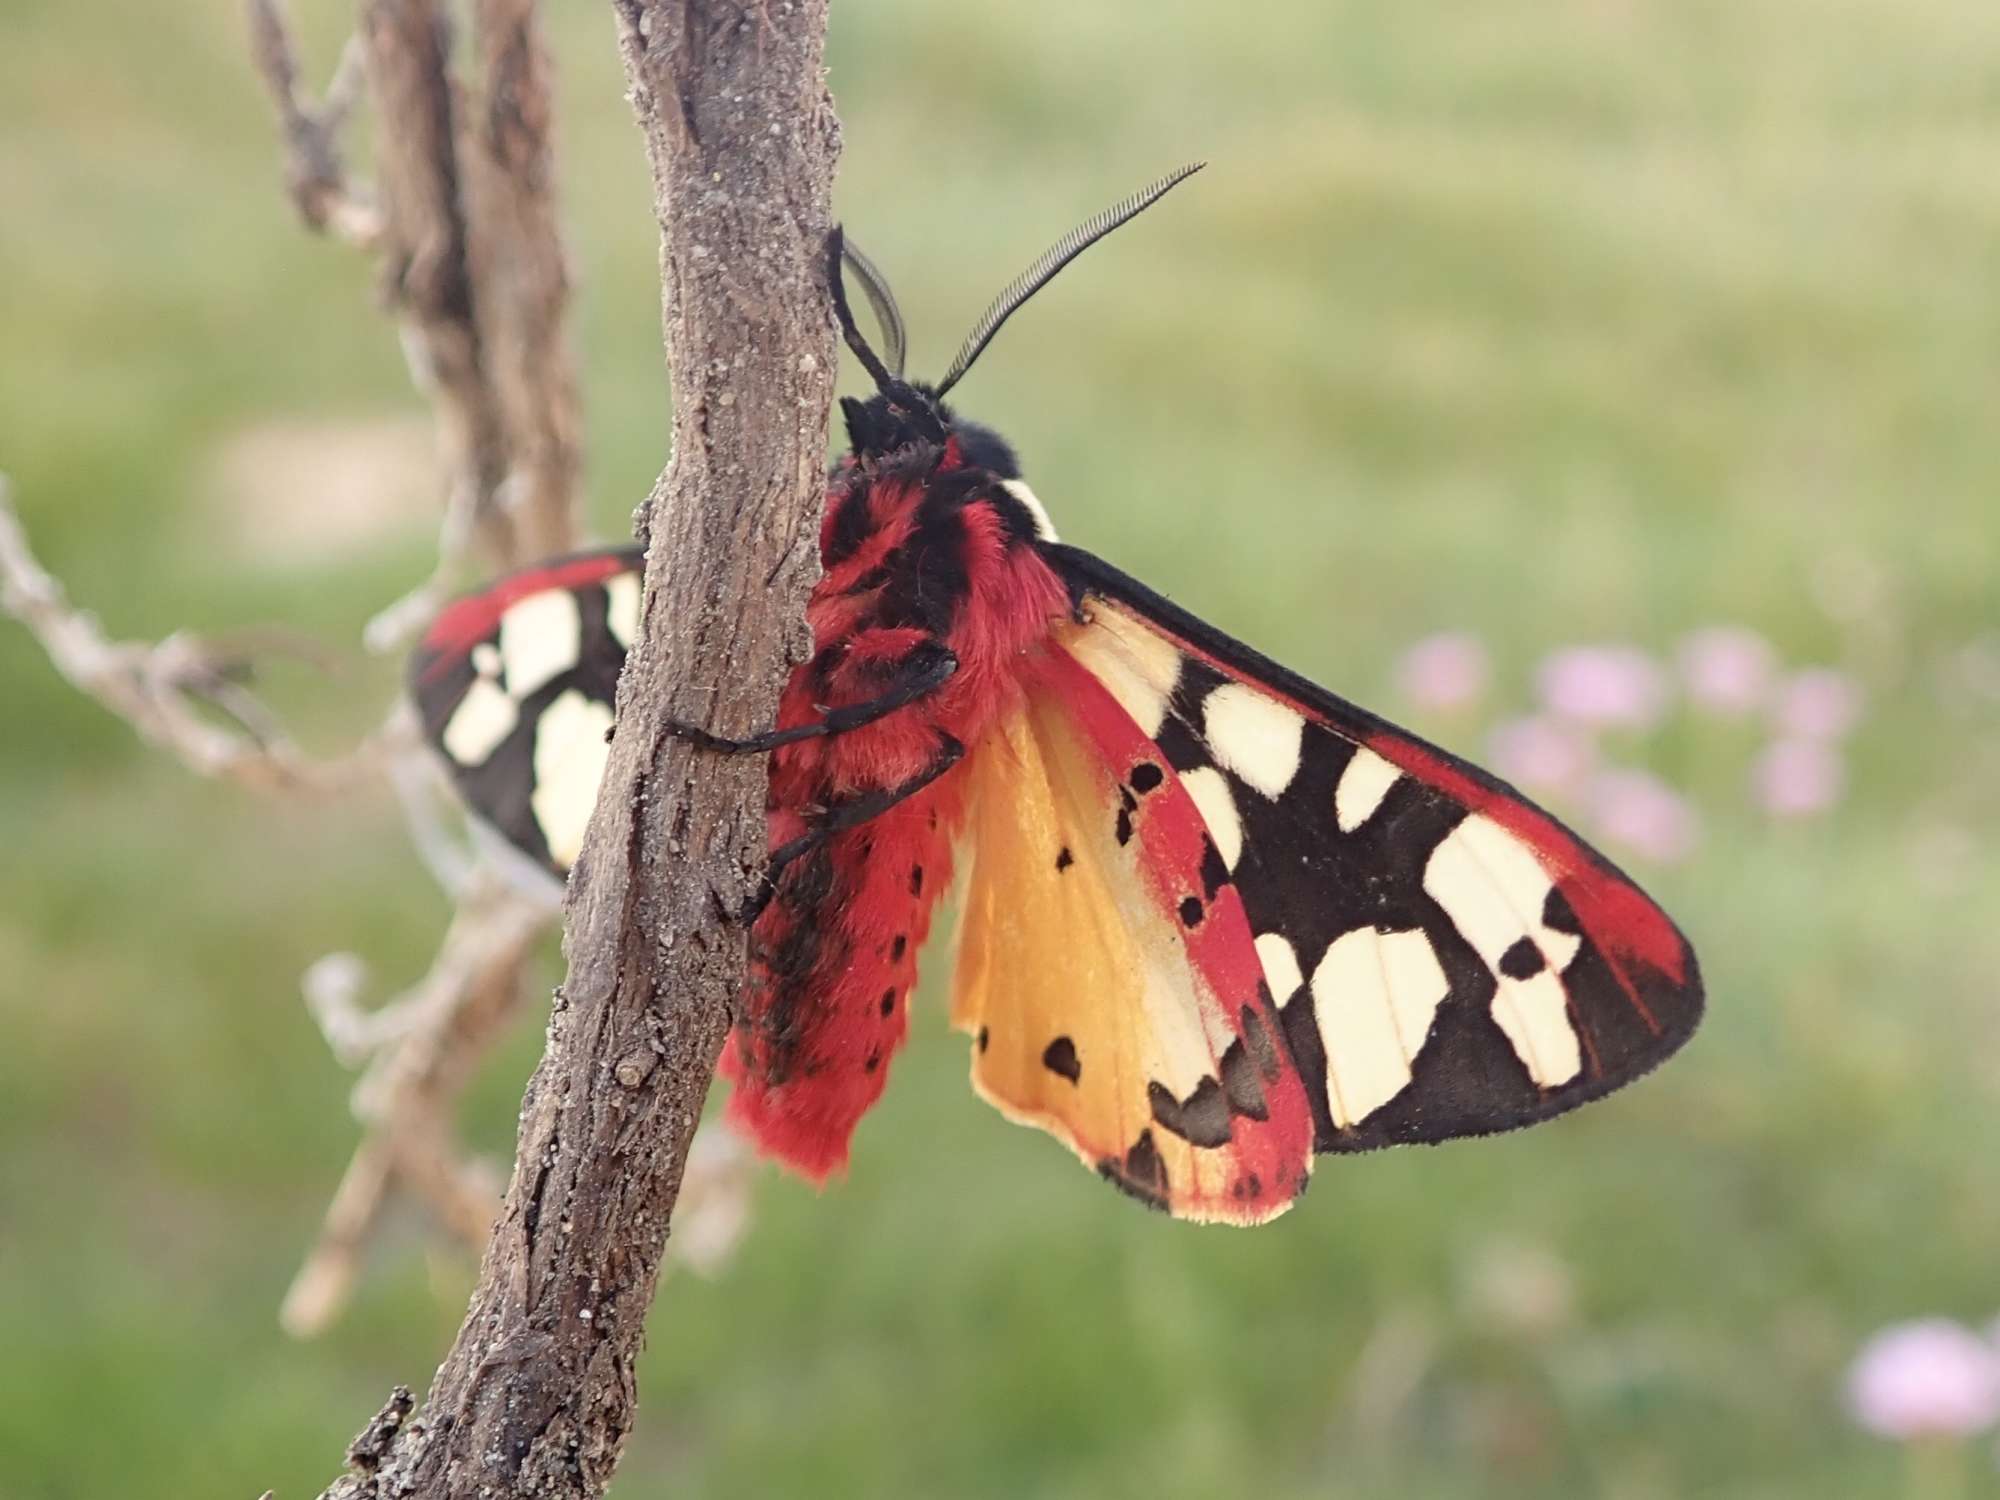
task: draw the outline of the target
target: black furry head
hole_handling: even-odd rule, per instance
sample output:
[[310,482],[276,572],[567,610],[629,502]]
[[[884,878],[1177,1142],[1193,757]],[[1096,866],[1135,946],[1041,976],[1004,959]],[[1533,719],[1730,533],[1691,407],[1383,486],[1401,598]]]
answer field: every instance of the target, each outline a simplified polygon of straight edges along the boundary
[[990,428],[957,416],[947,405],[937,401],[930,387],[916,383],[905,389],[926,408],[916,414],[893,402],[887,393],[863,400],[846,396],[841,402],[851,451],[857,460],[880,459],[921,442],[933,441],[937,423],[956,439],[967,464],[1008,479],[1021,477],[1019,459],[1007,441]]

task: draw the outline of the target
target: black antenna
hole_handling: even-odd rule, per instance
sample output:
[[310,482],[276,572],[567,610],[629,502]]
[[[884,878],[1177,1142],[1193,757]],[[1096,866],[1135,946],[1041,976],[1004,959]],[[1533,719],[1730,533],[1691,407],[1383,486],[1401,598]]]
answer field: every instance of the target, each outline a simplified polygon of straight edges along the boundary
[[947,374],[935,389],[940,399],[961,379],[1007,319],[1072,260],[1091,245],[1136,216],[1206,164],[1200,161],[1187,164],[1079,226],[1042,254],[994,300],[961,347]]
[[844,341],[893,410],[905,414],[926,438],[942,443],[950,434],[936,411],[934,399],[908,384],[897,374],[891,372],[861,334],[847,300],[842,269],[848,255],[841,226],[835,225],[829,233],[827,244],[827,273],[831,298]]
[[907,341],[906,327],[898,306],[883,274],[857,246],[843,237],[842,258],[862,285],[885,343],[885,363],[896,377],[904,374]]

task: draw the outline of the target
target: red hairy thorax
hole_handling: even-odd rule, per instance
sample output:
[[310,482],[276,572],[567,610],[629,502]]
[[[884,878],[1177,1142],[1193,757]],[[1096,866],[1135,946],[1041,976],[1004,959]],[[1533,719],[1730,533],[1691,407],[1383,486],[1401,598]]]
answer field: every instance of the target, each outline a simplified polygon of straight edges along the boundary
[[[938,689],[860,728],[780,746],[773,754],[768,822],[773,852],[805,834],[829,807],[906,786],[935,766],[947,746],[971,747],[1020,702],[1024,673],[1070,605],[1068,590],[1035,549],[1001,515],[999,477],[966,467],[956,442],[894,454],[886,462],[846,460],[829,489],[821,540],[823,573],[807,608],[815,655],[796,669],[780,700],[780,729],[817,722],[830,710],[876,699],[914,650],[941,643],[956,659],[957,669]],[[816,1181],[845,1166],[852,1129],[882,1093],[891,1057],[904,1039],[917,962],[938,899],[952,878],[952,847],[964,822],[962,778],[947,773],[859,826],[841,831],[785,868],[752,931],[751,973],[736,1039],[723,1065],[736,1084],[729,1114],[764,1149]]]

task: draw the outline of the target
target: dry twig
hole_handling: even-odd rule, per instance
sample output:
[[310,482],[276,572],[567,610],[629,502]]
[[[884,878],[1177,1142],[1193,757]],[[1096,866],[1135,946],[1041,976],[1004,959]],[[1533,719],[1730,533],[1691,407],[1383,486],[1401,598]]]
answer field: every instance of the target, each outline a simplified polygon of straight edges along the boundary
[[176,633],[155,644],[110,640],[94,617],[70,604],[62,585],[41,567],[14,512],[6,479],[0,475],[0,609],[28,626],[64,678],[200,775],[232,780],[266,791],[326,793],[345,790],[376,775],[396,747],[397,732],[390,725],[340,760],[316,760],[302,753],[239,680],[247,658],[189,634]]

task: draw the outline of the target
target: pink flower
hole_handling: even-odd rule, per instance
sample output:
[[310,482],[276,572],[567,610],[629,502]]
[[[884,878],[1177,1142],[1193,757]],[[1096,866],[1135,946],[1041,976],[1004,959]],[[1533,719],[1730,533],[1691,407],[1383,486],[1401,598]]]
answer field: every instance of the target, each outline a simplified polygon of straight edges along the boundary
[[1769,642],[1752,630],[1734,626],[1715,626],[1692,632],[1680,642],[1676,659],[1688,699],[1700,707],[1721,715],[1742,716],[1761,706],[1770,692],[1777,670],[1776,654]]
[[1967,1437],[2000,1420],[2000,1353],[1971,1331],[1948,1319],[1938,1318],[1895,1324],[1879,1332],[1864,1346],[1848,1371],[1847,1399],[1850,1412],[1861,1426],[1878,1436],[1900,1441],[1929,1437]]
[[1757,802],[1770,814],[1781,817],[1806,817],[1824,813],[1840,799],[1845,781],[1844,765],[1835,749],[1816,739],[1793,738],[1774,741],[1760,755],[1753,768],[1753,786]]
[[1533,715],[1501,722],[1487,739],[1490,762],[1497,774],[1531,792],[1549,793],[1571,790],[1594,768],[1597,750],[1585,731],[1574,725],[1546,715]]
[[1428,710],[1447,711],[1473,706],[1484,694],[1491,674],[1487,649],[1477,638],[1467,633],[1445,632],[1425,637],[1408,648],[1397,663],[1396,676],[1400,693],[1411,704]]
[[1603,771],[1594,778],[1588,791],[1591,819],[1601,836],[1659,864],[1676,862],[1690,855],[1699,835],[1698,820],[1690,804],[1662,780],[1648,772],[1628,769]]
[[1817,740],[1837,739],[1847,734],[1859,720],[1864,698],[1859,685],[1849,675],[1831,668],[1809,668],[1791,675],[1781,684],[1773,716],[1778,732],[1784,736]]
[[1612,644],[1568,647],[1546,656],[1536,676],[1542,702],[1556,714],[1581,724],[1644,730],[1656,726],[1665,712],[1670,689],[1664,672],[1651,656],[1634,646]]

